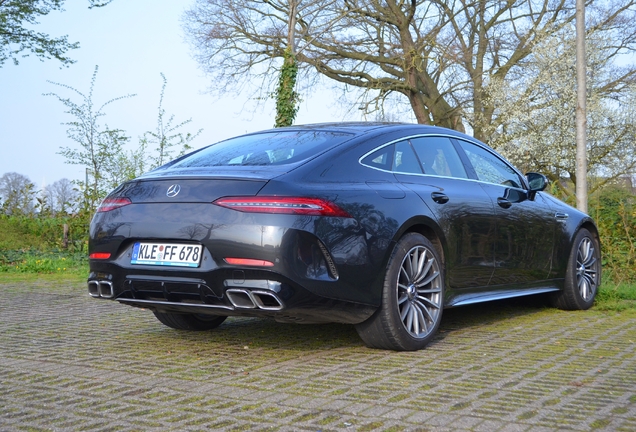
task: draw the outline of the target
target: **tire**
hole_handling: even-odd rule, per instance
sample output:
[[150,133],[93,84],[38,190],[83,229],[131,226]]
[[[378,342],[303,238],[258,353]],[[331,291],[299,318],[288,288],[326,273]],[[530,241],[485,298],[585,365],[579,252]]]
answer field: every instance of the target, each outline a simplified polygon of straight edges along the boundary
[[219,316],[198,314],[188,314],[166,313],[157,312],[153,311],[153,313],[158,320],[165,325],[171,328],[179,330],[202,331],[214,329],[224,322],[227,317],[223,316]]
[[600,246],[598,240],[586,229],[581,229],[576,235],[573,242],[573,246],[569,256],[565,278],[564,290],[552,294],[551,299],[552,305],[558,308],[566,310],[584,310],[588,309],[593,305],[601,280],[601,265]]
[[444,286],[443,264],[436,249],[428,239],[417,233],[407,233],[396,245],[389,260],[384,281],[381,306],[368,320],[355,326],[357,331],[367,347],[400,351],[414,351],[424,348],[436,334],[442,317]]

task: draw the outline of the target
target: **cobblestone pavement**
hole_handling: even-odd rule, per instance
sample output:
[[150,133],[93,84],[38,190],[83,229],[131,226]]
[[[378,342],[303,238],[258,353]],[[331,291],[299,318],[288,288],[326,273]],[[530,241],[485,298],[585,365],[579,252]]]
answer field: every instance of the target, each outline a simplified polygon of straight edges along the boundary
[[150,312],[108,301],[91,299],[81,283],[3,283],[0,279],[0,430],[84,430],[88,431],[145,430],[243,430],[367,431],[430,430],[516,431],[566,429],[636,431],[636,313],[564,312],[521,301],[446,310],[438,338],[426,349],[412,354],[373,350],[364,347],[352,326],[280,324],[267,319],[229,319],[215,331],[198,333],[176,331],[161,325]]

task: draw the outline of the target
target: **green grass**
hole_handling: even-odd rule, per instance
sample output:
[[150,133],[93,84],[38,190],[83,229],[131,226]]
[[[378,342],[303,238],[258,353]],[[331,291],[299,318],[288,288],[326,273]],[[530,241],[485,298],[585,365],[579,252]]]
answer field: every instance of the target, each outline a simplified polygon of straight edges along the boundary
[[[56,274],[62,276],[75,277],[79,276],[86,277],[88,273],[88,263],[85,240],[81,240],[84,230],[83,226],[77,227],[73,225],[77,218],[71,217],[49,218],[10,216],[0,216],[0,279],[5,280],[13,275],[22,274],[42,275],[47,274]],[[80,240],[71,240],[68,245],[68,249],[62,249],[62,226],[66,223],[70,224],[71,228],[79,233]]]
[[47,274],[54,274],[76,276],[88,274],[88,260],[85,253],[81,252],[75,253],[55,250],[46,252],[39,251],[34,249],[24,249],[20,250],[0,250],[0,275],[9,274],[32,274],[36,275]]
[[627,283],[623,282],[616,284],[610,281],[602,284],[597,295],[595,305],[594,307],[599,310],[620,311],[631,309],[636,311],[636,283]]

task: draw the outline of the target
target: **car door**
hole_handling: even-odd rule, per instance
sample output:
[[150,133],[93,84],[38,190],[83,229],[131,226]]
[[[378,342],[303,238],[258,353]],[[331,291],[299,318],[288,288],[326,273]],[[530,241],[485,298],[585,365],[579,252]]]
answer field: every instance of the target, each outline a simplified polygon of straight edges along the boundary
[[392,169],[397,180],[403,185],[415,192],[430,209],[434,215],[445,236],[446,249],[445,263],[450,285],[454,289],[467,289],[488,286],[494,269],[494,242],[495,234],[494,209],[491,200],[477,182],[469,180],[464,166],[450,138],[439,136],[422,136],[400,141],[393,144],[394,151]]
[[496,154],[477,144],[462,140],[457,140],[467,157],[481,186],[493,202],[496,218],[496,232],[494,252],[495,258],[495,268],[490,285],[506,285],[530,283],[548,278],[551,270],[556,222],[553,211],[540,193],[534,194],[529,193],[525,181],[514,168]]

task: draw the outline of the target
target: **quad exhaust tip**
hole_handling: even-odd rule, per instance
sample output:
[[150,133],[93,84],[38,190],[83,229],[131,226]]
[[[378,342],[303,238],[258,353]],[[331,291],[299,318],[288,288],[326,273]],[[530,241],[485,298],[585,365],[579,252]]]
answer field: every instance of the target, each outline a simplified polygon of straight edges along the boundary
[[226,294],[234,307],[244,309],[253,309],[272,310],[274,311],[283,309],[282,301],[273,293],[265,291],[230,288],[226,290]]
[[[256,309],[276,311],[283,309],[283,303],[274,293],[260,290],[252,290],[231,288],[226,290],[227,297],[235,308],[244,309]],[[114,298],[114,288],[112,282],[103,280],[90,280],[88,283],[88,290],[91,297],[100,298],[110,299]]]
[[88,283],[88,289],[89,293],[92,297],[99,298],[105,298],[109,299],[114,297],[114,290],[112,282],[103,280],[89,280]]

